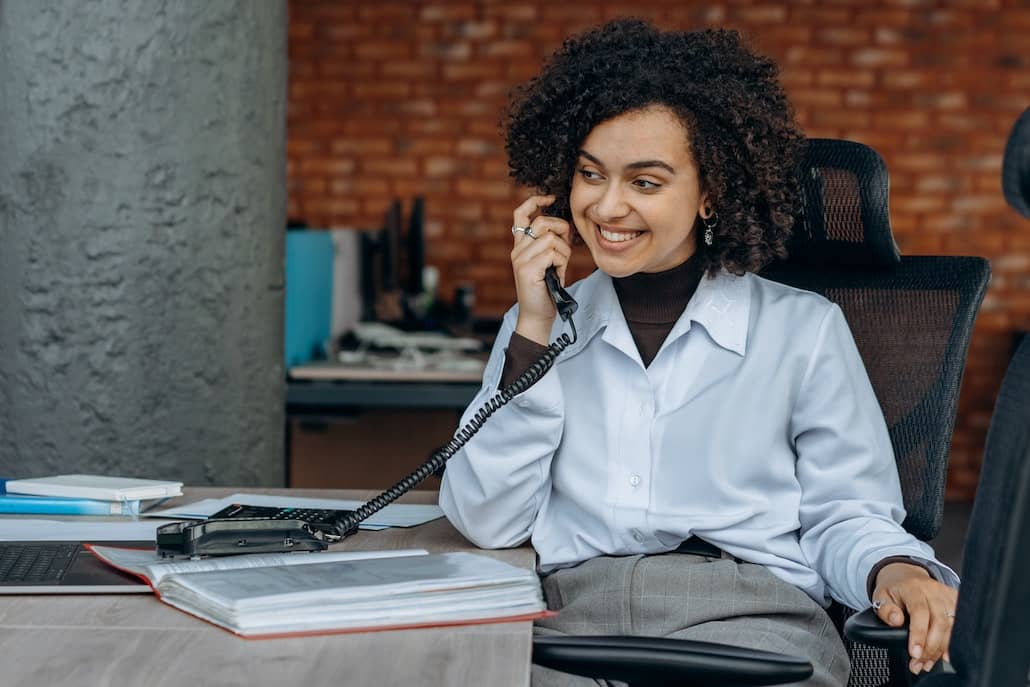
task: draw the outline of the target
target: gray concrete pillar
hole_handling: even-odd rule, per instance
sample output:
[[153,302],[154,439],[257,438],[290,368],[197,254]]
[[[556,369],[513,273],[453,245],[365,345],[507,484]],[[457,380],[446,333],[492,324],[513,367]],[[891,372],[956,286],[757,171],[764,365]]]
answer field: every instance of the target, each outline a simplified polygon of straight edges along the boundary
[[28,476],[79,471],[184,480],[193,484],[277,485],[283,483],[283,253],[285,214],[286,5],[283,0],[0,0],[0,476]]

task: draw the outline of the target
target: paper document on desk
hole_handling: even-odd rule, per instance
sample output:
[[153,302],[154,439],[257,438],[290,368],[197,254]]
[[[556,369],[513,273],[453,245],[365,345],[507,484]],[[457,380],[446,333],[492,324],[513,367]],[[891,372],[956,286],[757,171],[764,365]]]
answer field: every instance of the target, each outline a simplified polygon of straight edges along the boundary
[[371,551],[331,551],[312,553],[282,553],[241,555],[190,560],[162,558],[153,550],[104,546],[88,546],[94,554],[114,567],[141,577],[154,587],[167,575],[178,573],[203,572],[293,565],[311,563],[304,557],[315,554],[322,563],[373,558],[429,555],[427,550],[421,549],[406,549]]
[[67,521],[21,518],[0,518],[0,541],[156,541],[156,528],[165,523],[161,521],[147,520],[123,520],[89,521],[77,515],[75,521]]
[[[346,509],[353,510],[363,505],[363,501],[284,496],[279,495],[238,493],[227,497],[216,499],[208,499],[168,509],[144,513],[145,517],[153,517],[177,519],[204,519],[232,504],[240,504],[258,506],[335,509]],[[377,512],[359,526],[362,530],[377,530],[392,527],[413,527],[443,517],[443,512],[437,504],[400,504],[394,503]]]
[[244,637],[274,637],[537,619],[547,613],[536,573],[481,554],[465,553],[427,554],[423,551],[337,552],[251,555],[167,563],[154,560],[154,553],[97,546],[91,548],[103,561],[146,578],[163,602]]

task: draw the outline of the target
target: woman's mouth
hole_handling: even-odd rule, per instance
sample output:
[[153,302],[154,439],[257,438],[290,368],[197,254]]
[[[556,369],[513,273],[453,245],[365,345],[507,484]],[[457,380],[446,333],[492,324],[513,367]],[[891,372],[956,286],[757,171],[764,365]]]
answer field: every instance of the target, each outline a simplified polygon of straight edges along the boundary
[[644,233],[643,231],[635,230],[618,229],[597,225],[598,233],[604,243],[610,246],[614,245],[621,248]]

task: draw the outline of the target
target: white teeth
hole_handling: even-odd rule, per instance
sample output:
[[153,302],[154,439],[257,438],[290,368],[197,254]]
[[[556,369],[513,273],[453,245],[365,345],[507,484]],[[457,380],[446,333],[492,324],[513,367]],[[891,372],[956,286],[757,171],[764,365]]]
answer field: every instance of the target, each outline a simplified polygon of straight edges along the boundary
[[630,240],[638,236],[643,232],[611,232],[599,227],[599,230],[602,236],[607,240],[613,242],[621,242]]

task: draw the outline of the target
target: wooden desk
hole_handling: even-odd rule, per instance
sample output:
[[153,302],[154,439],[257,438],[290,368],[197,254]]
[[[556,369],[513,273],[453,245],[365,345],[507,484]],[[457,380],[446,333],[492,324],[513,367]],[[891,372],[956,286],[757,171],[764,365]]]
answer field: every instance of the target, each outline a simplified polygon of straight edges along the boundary
[[[0,598],[0,655],[5,657],[0,683],[7,685],[147,687],[248,687],[298,685],[306,687],[339,686],[528,685],[532,632],[530,622],[267,640],[245,640],[185,614],[147,595],[41,596]],[[334,548],[353,550],[418,547],[437,552],[475,549],[443,519],[416,528],[361,532]],[[170,505],[242,491],[354,499],[366,496],[366,492],[240,488],[192,488]],[[533,550],[525,548],[484,553],[523,567],[534,566]],[[435,492],[413,492],[401,501],[410,503],[435,503]]]

